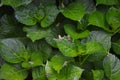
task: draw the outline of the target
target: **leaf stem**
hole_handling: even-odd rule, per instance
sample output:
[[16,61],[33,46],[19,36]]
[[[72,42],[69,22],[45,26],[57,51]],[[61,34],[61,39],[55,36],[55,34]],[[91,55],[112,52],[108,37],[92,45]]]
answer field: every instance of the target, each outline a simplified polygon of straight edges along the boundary
[[80,65],[84,65],[83,64],[89,56],[88,54],[83,60]]

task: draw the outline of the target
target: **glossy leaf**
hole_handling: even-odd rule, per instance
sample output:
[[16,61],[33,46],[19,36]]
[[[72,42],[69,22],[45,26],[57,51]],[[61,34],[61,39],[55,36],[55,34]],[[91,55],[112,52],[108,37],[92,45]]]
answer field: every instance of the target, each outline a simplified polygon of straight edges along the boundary
[[94,79],[95,80],[103,80],[104,76],[104,71],[102,70],[92,70],[93,75]]
[[50,63],[48,60],[45,66],[46,75],[48,79],[49,80],[57,80],[58,76],[57,78],[57,73],[52,67],[51,61]]
[[[18,37],[19,36],[20,37],[24,34],[20,25],[17,25],[17,22],[13,16],[14,15],[9,16],[11,15],[3,15],[0,20],[0,25],[1,23],[0,30],[0,36],[1,40],[3,38],[7,38],[11,37],[9,38],[14,37]],[[17,33],[17,34],[16,35],[16,33]]]
[[94,0],[75,0],[84,5],[86,12],[87,13],[91,13],[95,8],[95,4]]
[[0,79],[11,80],[25,80],[28,74],[27,72],[21,69],[18,69],[8,64],[4,64],[4,66],[3,64],[0,70],[0,77],[1,75]]
[[32,54],[32,52],[35,53],[33,52],[38,52],[42,53],[42,57],[45,62],[49,59],[47,58],[49,58],[53,55],[52,52],[52,48],[47,42],[43,40],[38,40],[40,41],[37,41],[33,43],[34,42],[29,42],[27,46],[28,52],[29,50]]
[[[51,45],[51,46],[56,48],[57,46],[56,41],[55,43],[54,38],[58,38],[58,35],[64,35],[64,30],[62,26],[57,27],[57,26],[53,27],[52,27],[49,34],[45,37],[46,42]],[[59,24],[59,23],[58,22],[58,24]]]
[[65,24],[67,25],[64,25],[65,32],[69,35],[74,39],[84,38],[88,36],[89,35],[89,31],[87,30],[81,32],[77,32],[77,30],[75,26],[70,24]]
[[32,69],[32,74],[33,80],[47,80],[46,76],[45,69],[44,67],[37,67]]
[[27,14],[20,11],[16,11],[15,13],[16,15],[15,16],[18,21],[26,25],[35,25],[36,24],[36,20],[34,18]]
[[90,41],[86,43],[86,53],[84,54],[91,54],[99,52],[104,50],[103,46],[99,43],[95,41]]
[[70,58],[59,55],[56,55],[52,57],[51,62],[53,67],[57,72],[58,74],[62,68],[67,65],[67,64],[70,59]]
[[83,17],[85,13],[85,9],[83,5],[80,3],[72,3],[68,5],[68,6],[63,9],[62,13],[65,17],[70,19],[73,20],[77,21],[81,21],[81,20]]
[[107,33],[103,31],[94,31],[90,32],[90,34],[88,38],[87,39],[83,39],[83,43],[85,40],[86,42],[92,40],[98,42],[103,45],[104,48],[106,52],[110,50],[111,46],[111,38],[110,34]]
[[43,28],[46,27],[50,26],[55,20],[59,12],[59,11],[55,5],[49,5],[51,6],[46,6],[45,9],[45,14],[46,14],[42,21],[41,20],[41,25]]
[[118,0],[96,0],[97,4],[101,4],[110,5],[114,5],[118,3]]
[[98,27],[102,28],[106,30],[105,23],[105,17],[104,13],[97,11],[93,12],[89,15],[89,16],[88,20],[90,25],[94,25]]
[[31,26],[35,25],[36,23],[41,21],[41,18],[42,20],[45,14],[42,8],[42,6],[39,6],[38,4],[38,6],[34,4],[30,4],[26,6],[23,6],[15,8],[15,16],[17,20],[21,23],[26,25]]
[[111,7],[108,11],[106,15],[106,17],[107,21],[112,28],[112,30],[115,30],[120,27],[120,13],[119,9],[117,9],[113,7]]
[[80,54],[78,53],[77,52],[77,48],[75,43],[66,39],[66,37],[61,38],[63,39],[58,39],[54,40],[57,42],[57,45],[59,49],[63,54],[64,55],[70,57],[76,57],[76,56]]
[[111,38],[110,34],[107,33],[103,31],[91,31],[89,37],[86,38],[88,39],[84,39],[83,38],[82,43],[84,43],[88,42],[92,40],[92,41],[96,41],[97,42],[103,46],[104,50],[102,50],[96,53],[89,56],[88,59],[88,60],[93,62],[100,61],[106,56],[111,47]]
[[120,75],[119,77],[120,71],[120,61],[115,55],[109,54],[104,58],[103,65],[104,71],[106,76],[111,80],[120,80]]
[[28,68],[35,67],[41,65],[42,65],[43,62],[42,53],[36,52],[32,53],[31,52],[30,60],[28,61],[24,61],[22,64],[23,69],[24,68]]
[[18,0],[20,1],[16,0],[1,0],[1,4],[10,6],[15,7],[17,7],[21,5],[25,5],[30,3],[31,2],[33,1],[31,0]]
[[84,70],[79,67],[73,65],[69,65],[63,68],[58,76],[58,80],[79,80],[82,74],[82,73]]
[[25,48],[23,44],[23,42],[22,44],[19,40],[15,39],[3,39],[0,43],[0,53],[3,59],[7,61],[7,62],[14,63],[18,63],[22,61],[23,61],[22,55],[25,50]]
[[40,39],[44,38],[49,34],[50,30],[48,29],[44,29],[39,27],[41,26],[36,26],[38,25],[31,27],[24,27],[23,31],[24,30],[26,33],[27,31],[27,37],[29,37],[33,42]]
[[117,41],[112,43],[112,48],[115,53],[119,55],[120,55],[120,40]]

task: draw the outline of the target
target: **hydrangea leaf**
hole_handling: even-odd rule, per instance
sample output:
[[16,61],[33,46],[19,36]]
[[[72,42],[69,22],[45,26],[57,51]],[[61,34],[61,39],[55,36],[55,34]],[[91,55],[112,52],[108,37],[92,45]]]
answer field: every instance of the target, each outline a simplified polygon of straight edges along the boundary
[[31,2],[33,1],[31,0],[18,0],[20,1],[16,0],[1,0],[1,4],[10,6],[15,7],[17,7],[21,5],[25,5],[30,3]]
[[41,21],[41,18],[42,20],[45,14],[41,6],[38,5],[37,7],[35,4],[30,4],[26,6],[23,6],[15,8],[15,16],[17,20],[21,23],[26,25],[31,26],[35,25],[36,23]]
[[65,32],[69,35],[74,39],[78,39],[87,37],[89,35],[89,31],[87,30],[81,32],[77,32],[77,30],[74,25],[69,24],[65,24],[67,25],[64,25]]
[[86,43],[86,53],[84,54],[90,54],[97,53],[101,51],[105,51],[104,50],[103,46],[99,43],[95,41],[90,41]]
[[103,80],[104,76],[104,71],[102,70],[92,70],[94,80]]
[[115,53],[119,55],[120,55],[120,40],[117,41],[112,43],[112,48]]
[[34,80],[47,80],[46,74],[45,71],[45,67],[43,67],[39,66],[41,67],[36,67],[32,69],[32,76]]
[[101,28],[105,29],[106,28],[105,25],[105,17],[104,13],[97,11],[93,12],[89,15],[89,16],[88,20],[90,25],[94,25]]
[[0,53],[3,59],[8,62],[13,63],[18,63],[22,61],[23,61],[22,55],[23,56],[22,54],[25,54],[23,53],[25,50],[25,45],[24,47],[23,43],[16,39],[3,39],[0,43]]
[[114,5],[118,3],[118,0],[96,0],[97,4],[101,4],[108,5]]
[[117,9],[113,7],[111,7],[108,11],[106,15],[106,17],[107,21],[112,28],[113,31],[120,27],[120,13],[119,9]]
[[21,69],[17,69],[17,68],[12,66],[8,64],[4,64],[4,66],[3,64],[0,70],[0,77],[1,75],[0,79],[11,80],[25,80],[28,74],[27,71]]
[[62,68],[67,65],[67,64],[70,59],[70,58],[60,55],[56,55],[52,57],[51,62],[53,67],[57,72],[58,74]]
[[49,27],[55,20],[59,12],[59,11],[55,5],[48,5],[50,6],[46,6],[45,9],[45,16],[41,22],[41,26],[44,28],[45,27]]
[[84,6],[80,3],[74,2],[76,3],[72,3],[68,5],[68,6],[63,9],[62,13],[65,17],[70,19],[73,20],[77,21],[81,21],[81,20],[83,17],[85,13],[85,9]]
[[70,41],[65,37],[61,38],[63,39],[55,39],[56,43],[57,41],[57,46],[59,49],[63,54],[64,55],[70,57],[75,57],[80,54],[77,52],[77,48],[75,43],[71,41]]
[[106,76],[111,80],[120,80],[120,75],[119,77],[120,71],[120,61],[115,55],[109,54],[104,58],[103,65],[104,71]]
[[79,67],[72,65],[67,65],[69,66],[65,66],[61,71],[59,75],[58,73],[58,80],[79,80],[81,77],[82,73],[84,70]]
[[22,63],[22,67],[25,68],[29,68],[37,66],[42,65],[43,62],[42,53],[36,52],[32,53],[31,53],[29,61],[25,61]]
[[44,38],[50,33],[50,29],[45,29],[38,27],[40,26],[34,25],[36,26],[28,27],[24,27],[23,31],[24,30],[26,33],[27,31],[27,37],[29,37],[33,42],[40,39]]

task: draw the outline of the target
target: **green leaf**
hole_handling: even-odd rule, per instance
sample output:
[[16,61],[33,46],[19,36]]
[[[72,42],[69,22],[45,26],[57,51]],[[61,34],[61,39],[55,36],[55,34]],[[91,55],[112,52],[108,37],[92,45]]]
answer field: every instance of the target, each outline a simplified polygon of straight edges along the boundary
[[21,23],[25,24],[26,25],[30,25],[28,26],[35,25],[36,24],[36,20],[31,16],[27,14],[24,12],[20,11],[16,11],[15,14],[16,19]]
[[25,80],[28,74],[27,71],[20,69],[18,69],[8,64],[4,64],[4,66],[3,64],[0,70],[0,77],[1,75],[0,79],[11,80]]
[[17,20],[21,23],[26,25],[31,26],[35,25],[36,23],[41,21],[45,15],[44,11],[42,7],[43,6],[38,5],[38,6],[34,4],[30,4],[26,6],[23,6],[15,8],[15,16]]
[[58,74],[62,68],[67,65],[67,64],[70,59],[70,58],[60,55],[56,55],[52,57],[51,62],[51,63],[53,67],[57,72]]
[[21,5],[25,5],[30,3],[31,2],[33,1],[31,0],[18,0],[20,1],[16,0],[1,0],[1,4],[10,6],[15,7],[17,7]]
[[[0,25],[1,23],[0,30],[0,38],[7,38],[11,37],[9,38],[14,37],[18,37],[19,36],[20,37],[24,34],[22,30],[22,27],[19,25],[17,25],[17,22],[13,16],[14,15],[3,15],[0,20]],[[17,34],[16,35],[16,33],[17,33]]]
[[46,6],[45,9],[45,16],[41,22],[41,25],[43,28],[48,27],[54,22],[59,12],[59,11],[55,5],[48,5],[50,6]]
[[112,28],[112,30],[115,30],[120,27],[120,13],[119,9],[117,9],[113,7],[111,7],[108,11],[106,15],[106,17],[107,21]]
[[112,43],[112,48],[115,53],[119,55],[120,55],[120,40],[117,41]]
[[86,13],[90,13],[95,9],[95,5],[94,0],[76,0],[79,2],[84,5],[86,12]]
[[22,64],[23,69],[24,68],[28,68],[35,67],[41,65],[42,65],[43,62],[42,53],[36,52],[32,53],[31,53],[29,61],[24,61]]
[[58,76],[57,78],[57,73],[52,67],[51,61],[50,63],[48,60],[45,66],[46,75],[48,79],[49,80],[57,80]]
[[107,33],[103,31],[91,31],[90,34],[87,39],[83,39],[83,43],[84,41],[88,42],[86,41],[92,41],[90,40],[98,42],[101,44],[102,44],[102,45],[107,53],[110,49],[111,47],[111,38],[110,34]]
[[69,24],[65,24],[67,25],[64,25],[65,32],[69,35],[74,39],[84,38],[88,36],[89,35],[89,31],[87,30],[81,32],[77,32],[77,30],[74,25]]
[[24,60],[22,57],[23,51],[25,51],[25,46],[24,48],[23,42],[22,44],[19,40],[15,39],[3,39],[2,41],[1,39],[0,46],[0,53],[3,59],[7,61],[7,62],[14,63],[18,63]]
[[95,12],[92,12],[89,16],[88,20],[90,25],[94,25],[103,29],[108,30],[105,26],[106,22],[105,24],[105,17],[104,13],[97,11],[93,11]]
[[69,4],[66,8],[65,6],[65,9],[63,9],[62,13],[65,17],[70,19],[73,20],[77,21],[81,21],[81,20],[83,17],[85,13],[85,9],[83,5],[80,3],[73,3]]
[[34,42],[29,42],[27,46],[28,52],[29,50],[32,54],[32,51],[34,54],[35,50],[37,52],[41,52],[42,53],[42,57],[45,62],[47,61],[45,60],[47,60],[53,55],[52,52],[52,47],[44,40],[41,40],[37,41],[33,43]]
[[92,70],[93,74],[94,80],[103,80],[104,76],[104,71],[102,70]]
[[58,80],[79,80],[82,74],[82,73],[84,70],[79,67],[72,65],[67,65],[69,66],[65,66],[61,71],[59,75],[58,73]]
[[41,26],[34,25],[36,26],[28,27],[24,27],[23,29],[26,33],[27,31],[27,37],[28,37],[34,42],[37,40],[44,38],[49,34],[50,30],[51,29],[44,29],[39,27]]
[[104,50],[103,46],[99,43],[95,41],[90,41],[86,43],[86,53],[84,54],[90,54],[97,53]]
[[114,5],[118,3],[118,0],[96,0],[97,4],[101,4],[108,5]]
[[76,0],[80,3],[83,4],[86,10],[86,13],[91,13],[95,8],[95,4],[94,0]]
[[120,75],[119,77],[120,73],[120,61],[115,55],[109,54],[104,58],[103,65],[104,71],[106,76],[111,80],[120,80]]
[[88,60],[93,62],[100,61],[106,56],[109,51],[111,47],[111,38],[110,34],[107,33],[103,31],[91,31],[89,37],[87,37],[87,38],[82,40],[82,43],[86,43],[90,41],[95,41],[101,44],[102,44],[102,45],[104,49],[104,50],[101,51],[97,53],[93,54],[88,57]]
[[61,38],[63,39],[55,39],[55,40],[57,43],[58,48],[62,53],[64,55],[70,57],[75,57],[79,55],[78,51],[77,53],[77,48],[75,43],[69,40],[65,37]]
[[47,80],[46,76],[45,69],[44,67],[37,67],[32,69],[32,74],[33,80]]
[[[58,28],[56,25],[52,27],[50,32],[45,38],[46,42],[52,46],[53,47],[57,48],[57,45],[55,41],[54,42],[54,38],[58,38],[58,35],[64,35],[64,30],[62,26],[58,26]],[[59,24],[59,23],[58,22],[58,24]]]

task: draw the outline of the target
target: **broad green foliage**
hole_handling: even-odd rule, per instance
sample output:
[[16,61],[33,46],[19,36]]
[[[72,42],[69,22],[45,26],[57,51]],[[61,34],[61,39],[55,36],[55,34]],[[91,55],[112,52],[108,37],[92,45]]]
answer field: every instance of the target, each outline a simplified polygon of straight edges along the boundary
[[28,33],[27,34],[26,36],[28,37],[34,42],[37,40],[41,39],[47,36],[50,32],[50,30],[48,29],[44,29],[39,26],[35,25],[37,26],[29,27],[24,27],[23,30]]
[[22,60],[22,55],[20,54],[24,53],[25,49],[24,45],[19,41],[15,39],[3,39],[0,43],[0,53],[2,57],[2,58],[8,62],[15,63],[21,62]]
[[[100,59],[103,59],[107,54],[111,47],[111,38],[110,34],[105,33],[107,32],[99,31],[91,31],[90,35],[85,39],[82,40],[82,44],[83,43],[91,41],[95,41],[99,43],[99,45],[103,46],[104,49],[99,51],[99,52],[96,53],[89,56],[88,60],[93,62],[100,61],[102,60]],[[96,50],[96,45],[95,48]],[[91,46],[91,48],[92,48],[92,47]]]
[[13,6],[11,7],[16,7],[22,5],[26,5],[30,3],[31,2],[33,1],[31,0],[18,0],[20,1],[16,0],[1,0],[1,4],[4,5]]
[[48,79],[49,80],[57,80],[55,79],[60,80],[79,80],[79,79],[81,75],[81,74],[84,70],[80,68],[73,65],[68,65],[63,68],[60,72],[61,73],[55,73],[57,72],[53,69],[52,64],[51,62],[47,62],[46,67],[45,67],[48,77],[47,75]]
[[85,11],[85,10],[82,4],[78,3],[73,3],[69,4],[66,8],[63,9],[62,14],[66,17],[73,20],[78,21],[79,21],[83,18]]
[[50,26],[54,21],[56,18],[59,12],[56,6],[52,5],[53,6],[49,6],[45,7],[45,16],[41,22],[41,26],[44,27],[42,28]]
[[103,70],[92,70],[93,74],[94,80],[103,80],[104,74]]
[[119,55],[120,53],[120,40],[117,41],[112,43],[112,47],[115,53]]
[[104,59],[103,63],[104,71],[107,77],[111,80],[119,80],[120,78],[119,73],[120,75],[120,60],[116,57],[114,56],[116,55],[108,54]]
[[90,25],[95,25],[96,26],[104,29],[105,27],[105,17],[104,13],[97,11],[94,12],[89,15],[89,20],[88,18],[89,22]]
[[45,68],[40,66],[40,67],[33,68],[32,71],[32,76],[34,80],[47,80],[47,78],[45,72]]
[[63,37],[62,39],[58,39],[54,40],[57,42],[57,45],[60,51],[66,56],[71,57],[75,57],[79,55],[79,52],[77,52],[77,47],[74,41],[72,41],[68,39],[66,38],[68,37]]
[[119,58],[120,52],[120,0],[0,0],[0,80],[120,80],[120,56]]
[[114,5],[118,3],[118,0],[96,0],[97,4],[101,4],[110,5]]
[[106,15],[106,18],[109,24],[112,28],[112,30],[115,30],[119,28],[120,26],[120,10],[113,7],[111,7],[108,11]]
[[87,30],[86,30],[82,32],[80,32],[78,33],[75,26],[70,24],[66,24],[64,27],[66,33],[72,37],[74,39],[84,38],[88,36],[89,35],[89,31]]
[[99,43],[95,41],[89,41],[91,42],[87,42],[86,45],[86,53],[84,54],[88,54],[97,53],[101,51],[105,51],[104,50],[103,46]]
[[35,52],[31,54],[30,57],[29,61],[25,61],[22,63],[22,67],[25,68],[29,68],[37,66],[42,65],[43,61],[42,54],[43,53]]
[[56,56],[52,57],[51,62],[54,69],[59,73],[61,69],[69,63],[68,61],[71,59],[60,55],[54,55]]
[[11,80],[24,80],[27,76],[28,75],[27,71],[20,69],[18,69],[8,64],[4,64],[1,68],[0,73],[0,79]]
[[[57,47],[57,45],[56,42],[54,41],[54,38],[58,38],[58,35],[64,35],[64,29],[62,28],[62,26],[55,26],[55,27],[53,27],[50,29],[50,33],[45,37],[46,42],[49,43],[50,45],[54,47]],[[59,24],[59,23],[58,23]],[[53,26],[54,26],[54,25]]]

